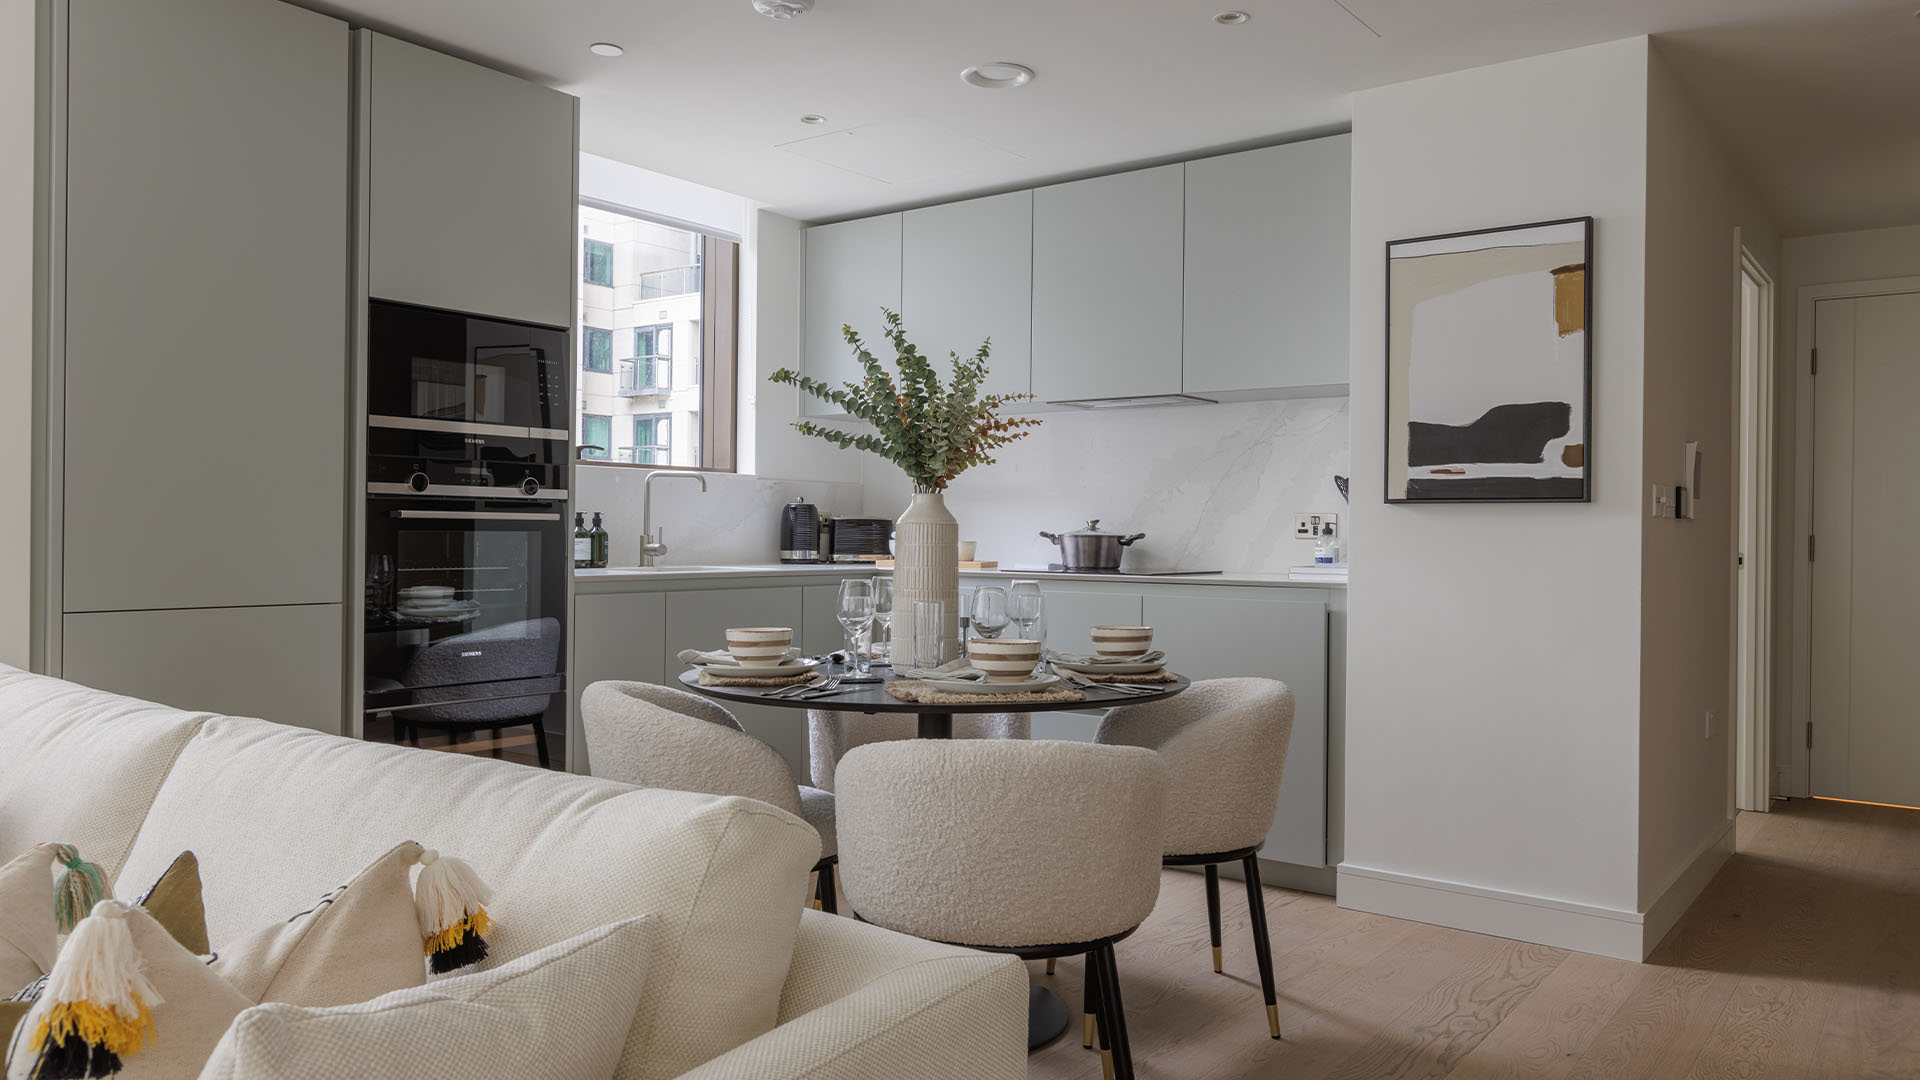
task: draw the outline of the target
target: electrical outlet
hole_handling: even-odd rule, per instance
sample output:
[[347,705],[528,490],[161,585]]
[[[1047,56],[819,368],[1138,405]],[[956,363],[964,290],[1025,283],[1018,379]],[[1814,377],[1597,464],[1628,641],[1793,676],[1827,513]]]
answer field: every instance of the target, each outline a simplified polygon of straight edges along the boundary
[[1710,740],[1714,738],[1717,730],[1717,713],[1713,710],[1708,710],[1705,715],[1704,738]]
[[1297,539],[1312,539],[1317,535],[1318,519],[1316,515],[1302,514],[1296,514],[1293,536]]

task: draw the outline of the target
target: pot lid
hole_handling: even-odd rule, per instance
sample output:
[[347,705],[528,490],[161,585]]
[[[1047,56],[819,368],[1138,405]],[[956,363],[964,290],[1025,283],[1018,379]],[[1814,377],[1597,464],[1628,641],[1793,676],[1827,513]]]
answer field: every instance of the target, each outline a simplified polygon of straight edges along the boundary
[[1115,531],[1101,529],[1099,519],[1093,519],[1088,521],[1085,528],[1076,530],[1062,534],[1064,536],[1108,536],[1121,537],[1127,534]]

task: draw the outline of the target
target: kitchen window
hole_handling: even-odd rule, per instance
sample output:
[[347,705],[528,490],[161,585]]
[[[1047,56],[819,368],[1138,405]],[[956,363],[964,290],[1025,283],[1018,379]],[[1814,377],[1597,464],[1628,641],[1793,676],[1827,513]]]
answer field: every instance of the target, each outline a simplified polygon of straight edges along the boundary
[[583,369],[589,372],[611,373],[613,369],[612,345],[613,344],[612,330],[594,327],[583,328]]
[[594,285],[613,286],[613,243],[587,239],[584,244],[583,265],[583,282]]
[[[644,213],[583,201],[579,213],[581,255],[588,280],[607,287],[580,289],[578,322],[585,371],[612,373],[613,379],[582,378],[577,395],[582,461],[619,465],[733,470],[735,464],[734,407],[737,359],[738,245],[730,240],[649,219]],[[587,444],[605,447],[605,452],[586,451]],[[597,339],[608,334],[604,354]],[[604,281],[592,276],[604,267]]]

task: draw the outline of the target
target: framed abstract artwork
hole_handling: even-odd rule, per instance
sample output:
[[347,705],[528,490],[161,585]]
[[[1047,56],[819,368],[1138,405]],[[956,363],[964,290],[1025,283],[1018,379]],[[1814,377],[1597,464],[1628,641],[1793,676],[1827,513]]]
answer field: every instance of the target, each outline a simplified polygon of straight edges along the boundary
[[1385,484],[1387,502],[1582,502],[1590,500],[1591,440],[1591,342],[1593,218],[1585,217],[1497,229],[1393,241],[1387,245],[1387,372]]

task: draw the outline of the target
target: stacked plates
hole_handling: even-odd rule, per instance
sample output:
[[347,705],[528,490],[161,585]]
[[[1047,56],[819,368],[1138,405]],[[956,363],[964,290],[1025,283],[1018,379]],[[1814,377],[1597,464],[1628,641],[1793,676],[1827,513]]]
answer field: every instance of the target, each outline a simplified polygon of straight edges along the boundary
[[1042,673],[1020,682],[988,682],[983,679],[971,680],[928,678],[919,681],[931,688],[950,693],[976,695],[991,695],[1024,693],[1047,689],[1061,682],[1060,676]]
[[750,665],[737,662],[696,662],[694,667],[730,677],[745,678],[776,678],[787,677],[813,671],[824,664],[824,660],[800,657],[789,657],[775,664],[758,663]]
[[436,586],[417,586],[399,590],[396,614],[407,619],[431,622],[457,622],[469,620],[478,616],[480,604],[473,601],[463,601],[456,598],[456,590],[450,587]]

